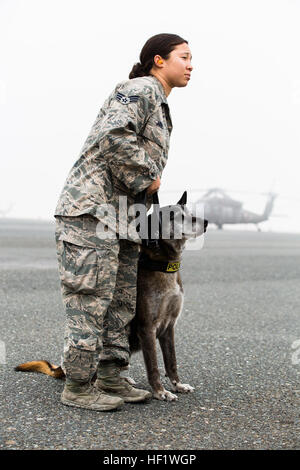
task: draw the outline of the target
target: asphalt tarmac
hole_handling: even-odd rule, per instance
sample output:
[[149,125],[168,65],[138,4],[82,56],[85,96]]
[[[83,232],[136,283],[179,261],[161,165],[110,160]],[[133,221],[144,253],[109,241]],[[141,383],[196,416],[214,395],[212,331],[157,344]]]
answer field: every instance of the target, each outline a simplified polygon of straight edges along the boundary
[[[179,370],[182,381],[195,387],[195,393],[179,396],[178,402],[163,402],[152,399],[148,404],[127,404],[119,411],[103,413],[67,407],[60,403],[63,382],[38,374],[29,374],[13,371],[16,364],[35,359],[46,359],[59,365],[63,344],[64,313],[61,301],[54,240],[54,225],[49,223],[3,219],[0,223],[0,294],[1,316],[0,351],[1,392],[0,413],[0,449],[111,449],[131,450],[270,449],[300,449],[299,427],[300,422],[300,237],[296,234],[282,234],[258,232],[208,229],[202,250],[184,251],[182,274],[185,291],[185,305],[176,327],[176,341]],[[142,357],[140,353],[132,358],[131,373],[139,386],[150,390],[146,377]],[[159,364],[163,376],[162,356],[159,352]]]

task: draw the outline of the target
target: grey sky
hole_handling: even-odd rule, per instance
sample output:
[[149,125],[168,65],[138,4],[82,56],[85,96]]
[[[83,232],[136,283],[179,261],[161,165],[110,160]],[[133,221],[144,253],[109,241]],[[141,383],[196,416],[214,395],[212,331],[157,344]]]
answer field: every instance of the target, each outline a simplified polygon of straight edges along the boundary
[[[299,206],[300,202],[299,168],[300,80],[299,48],[300,44],[300,1],[274,0],[236,0],[176,1],[172,0],[144,2],[137,1],[53,0],[0,0],[0,93],[1,113],[0,210],[14,204],[9,216],[52,219],[57,200],[68,172],[73,164],[103,102],[118,82],[128,78],[128,74],[146,40],[152,35],[162,32],[177,33],[188,40],[192,52],[194,70],[187,88],[174,89],[168,98],[174,127],[168,161],[162,180],[162,199],[169,203],[185,190],[214,187],[262,192],[272,189],[280,194],[274,212],[289,214],[289,219],[274,218],[264,226],[268,229],[300,230]],[[232,193],[245,199],[245,207],[262,212],[265,198]],[[198,198],[197,192],[190,192],[190,200]],[[173,188],[178,193],[166,193]]]

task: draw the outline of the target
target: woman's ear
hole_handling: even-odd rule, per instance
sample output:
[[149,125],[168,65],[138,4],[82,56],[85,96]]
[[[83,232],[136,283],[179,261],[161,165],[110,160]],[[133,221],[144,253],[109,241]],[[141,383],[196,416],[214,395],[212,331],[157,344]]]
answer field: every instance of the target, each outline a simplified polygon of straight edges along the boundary
[[155,65],[158,66],[163,64],[163,60],[162,60],[161,56],[157,55],[155,55],[153,60]]

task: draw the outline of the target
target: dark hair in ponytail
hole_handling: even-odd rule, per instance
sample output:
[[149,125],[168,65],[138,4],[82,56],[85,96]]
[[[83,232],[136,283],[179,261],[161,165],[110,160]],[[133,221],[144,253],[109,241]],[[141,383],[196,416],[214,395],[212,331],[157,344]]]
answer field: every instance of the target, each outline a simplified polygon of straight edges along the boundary
[[147,40],[141,51],[140,56],[140,62],[135,64],[132,69],[129,75],[129,79],[135,78],[137,77],[148,76],[154,64],[154,55],[160,55],[163,59],[167,60],[169,55],[176,46],[183,43],[187,43],[189,42],[177,35],[173,34],[162,33],[154,36]]

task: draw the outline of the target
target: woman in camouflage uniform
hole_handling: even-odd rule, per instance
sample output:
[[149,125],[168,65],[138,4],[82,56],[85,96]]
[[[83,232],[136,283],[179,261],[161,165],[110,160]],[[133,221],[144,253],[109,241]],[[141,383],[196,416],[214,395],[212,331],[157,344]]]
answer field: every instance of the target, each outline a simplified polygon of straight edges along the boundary
[[[55,214],[57,223],[56,238],[62,294],[67,316],[62,367],[66,375],[66,383],[61,398],[63,404],[102,411],[120,407],[125,402],[139,402],[151,396],[150,392],[131,387],[120,375],[120,369],[129,364],[130,352],[128,342],[129,325],[135,313],[137,266],[140,240],[134,239],[129,235],[120,237],[120,225],[109,224],[101,208],[110,206],[118,219],[119,196],[126,196],[128,206],[134,203],[136,195],[145,189],[149,197],[158,190],[162,172],[166,164],[172,127],[167,98],[172,88],[186,86],[191,74],[191,55],[187,41],[174,34],[160,34],[148,39],[140,54],[140,63],[135,64],[127,80],[119,83],[103,105],[76,162],[70,172],[59,199]],[[107,237],[99,236],[103,224],[108,224],[109,230]],[[91,380],[96,372],[97,378],[95,385],[91,385]],[[129,218],[126,211],[127,223]]]

